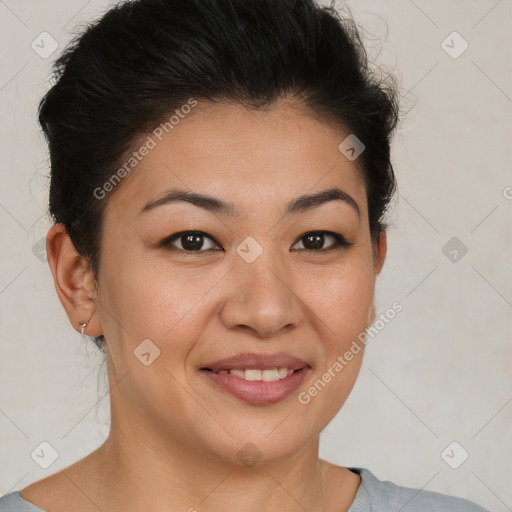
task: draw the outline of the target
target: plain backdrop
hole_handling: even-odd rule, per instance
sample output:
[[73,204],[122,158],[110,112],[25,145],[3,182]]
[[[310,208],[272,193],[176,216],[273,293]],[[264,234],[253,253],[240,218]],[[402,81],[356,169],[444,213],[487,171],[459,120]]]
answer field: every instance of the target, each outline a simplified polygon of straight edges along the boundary
[[[404,116],[393,144],[393,161],[400,187],[390,214],[388,259],[377,286],[377,313],[385,311],[397,300],[404,308],[368,345],[359,379],[343,408],[322,433],[320,456],[341,465],[368,468],[384,481],[466,497],[496,512],[512,511],[512,348],[511,217],[512,211],[511,134],[512,132],[511,0],[408,0],[378,1],[363,0],[349,2],[352,13],[361,25],[370,58],[399,76]],[[109,403],[105,367],[95,346],[72,329],[57,298],[44,252],[44,237],[50,224],[47,214],[47,151],[36,121],[36,105],[48,87],[50,64],[81,25],[103,14],[110,2],[97,0],[1,0],[0,5],[1,69],[0,88],[2,145],[0,199],[1,252],[0,289],[1,312],[0,495],[21,488],[80,459],[100,445],[108,433]],[[30,455],[44,441],[52,444],[59,456],[51,466],[43,470]],[[58,49],[48,57],[33,48],[41,37],[56,41]]]

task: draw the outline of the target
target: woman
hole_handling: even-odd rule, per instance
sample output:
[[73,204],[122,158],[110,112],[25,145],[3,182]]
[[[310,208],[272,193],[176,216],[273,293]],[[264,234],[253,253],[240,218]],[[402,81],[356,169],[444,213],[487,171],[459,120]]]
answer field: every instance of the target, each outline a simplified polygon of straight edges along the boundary
[[68,47],[55,66],[57,81],[41,102],[39,120],[49,143],[51,162],[50,211],[56,223],[47,234],[47,254],[58,296],[73,326],[106,352],[111,396],[111,429],[105,444],[72,466],[0,499],[0,510],[63,511],[215,510],[339,512],[408,510],[485,511],[467,500],[381,481],[367,469],[336,466],[318,458],[319,434],[340,409],[355,384],[364,353],[365,330],[375,320],[374,287],[386,255],[385,212],[396,186],[388,146],[398,117],[394,84],[380,81],[371,73],[353,23],[307,0],[138,0],[111,9]]

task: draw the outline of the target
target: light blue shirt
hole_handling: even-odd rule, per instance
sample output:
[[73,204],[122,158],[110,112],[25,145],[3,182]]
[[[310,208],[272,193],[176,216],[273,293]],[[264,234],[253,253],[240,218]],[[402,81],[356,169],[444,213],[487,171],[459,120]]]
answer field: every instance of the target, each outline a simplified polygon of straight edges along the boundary
[[[430,491],[399,486],[389,481],[381,481],[367,469],[349,467],[348,469],[360,475],[362,479],[354,500],[348,512],[473,512],[490,512],[490,511],[468,500],[450,496]],[[46,512],[20,497],[19,491],[14,491],[0,498],[0,512]]]

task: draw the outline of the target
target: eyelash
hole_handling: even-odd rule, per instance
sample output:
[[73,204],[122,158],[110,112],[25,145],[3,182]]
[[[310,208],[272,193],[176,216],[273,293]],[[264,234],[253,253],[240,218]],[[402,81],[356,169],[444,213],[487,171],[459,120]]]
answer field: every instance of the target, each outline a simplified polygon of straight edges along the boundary
[[[340,234],[335,232],[323,230],[316,230],[307,232],[300,236],[297,241],[292,245],[295,245],[304,238],[309,235],[320,234],[324,235],[327,234],[334,238],[335,242],[326,248],[322,249],[299,249],[304,251],[320,253],[332,250],[338,248],[346,248],[354,245],[353,243],[349,242]],[[193,254],[196,253],[205,253],[214,249],[196,250],[198,251],[181,249],[172,245],[175,240],[178,240],[184,236],[191,234],[200,235],[209,239],[219,246],[221,245],[211,236],[201,231],[193,230],[189,231],[183,231],[172,235],[162,240],[158,245],[161,247],[169,249]]]

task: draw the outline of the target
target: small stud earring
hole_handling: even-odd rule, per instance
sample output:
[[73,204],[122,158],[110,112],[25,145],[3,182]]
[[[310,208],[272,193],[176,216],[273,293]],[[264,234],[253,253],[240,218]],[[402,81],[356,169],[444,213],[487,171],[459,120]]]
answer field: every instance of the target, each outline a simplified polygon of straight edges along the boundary
[[87,326],[88,322],[86,321],[81,321],[79,322],[80,330],[81,334],[84,334],[85,328]]

